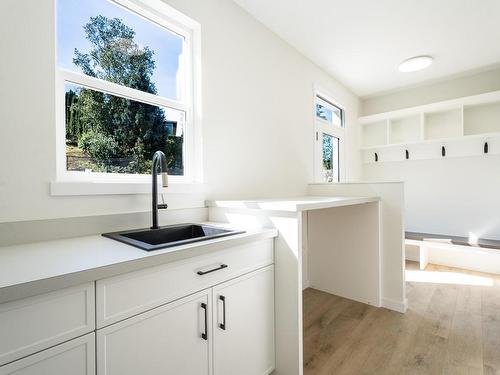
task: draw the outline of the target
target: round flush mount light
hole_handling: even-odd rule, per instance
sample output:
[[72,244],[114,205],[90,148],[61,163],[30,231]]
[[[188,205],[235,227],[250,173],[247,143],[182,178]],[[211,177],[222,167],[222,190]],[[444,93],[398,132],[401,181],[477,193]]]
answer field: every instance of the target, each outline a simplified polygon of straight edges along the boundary
[[428,67],[432,64],[433,60],[434,59],[430,56],[416,56],[401,62],[398,68],[400,72],[413,72],[418,71],[424,69]]

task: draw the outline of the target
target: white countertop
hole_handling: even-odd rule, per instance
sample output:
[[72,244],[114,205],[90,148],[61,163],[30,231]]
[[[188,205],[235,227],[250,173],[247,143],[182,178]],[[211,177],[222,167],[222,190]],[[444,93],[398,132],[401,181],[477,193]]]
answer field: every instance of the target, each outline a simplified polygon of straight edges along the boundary
[[367,197],[331,197],[309,196],[302,197],[298,197],[274,199],[250,200],[213,200],[207,201],[207,206],[212,207],[234,208],[241,209],[253,209],[271,211],[276,211],[297,212],[318,209],[337,207],[375,202],[381,199],[375,196]]
[[[148,252],[138,248],[107,238],[97,235],[10,246],[0,247],[0,303],[70,286],[148,267],[180,260],[261,239],[276,237],[277,233],[276,229],[252,229],[240,234],[163,249]],[[213,223],[208,224],[227,227],[227,224]]]

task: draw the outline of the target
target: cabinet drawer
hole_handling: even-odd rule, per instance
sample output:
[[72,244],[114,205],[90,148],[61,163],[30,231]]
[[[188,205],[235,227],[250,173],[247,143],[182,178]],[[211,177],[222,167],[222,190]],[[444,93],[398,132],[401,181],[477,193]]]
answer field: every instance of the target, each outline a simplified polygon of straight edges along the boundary
[[[212,286],[229,279],[273,263],[273,239],[266,239],[208,254],[202,255],[181,261],[167,264],[97,281],[97,307],[96,311],[98,329],[186,295]],[[198,272],[205,272],[216,268],[216,271],[199,275]],[[221,265],[228,266],[220,269]]]
[[0,305],[0,365],[7,363],[89,332],[95,329],[95,306],[94,283],[89,283],[82,285],[20,300],[10,302]]
[[0,367],[0,375],[95,375],[95,334],[92,333],[87,335],[56,346],[6,365]]

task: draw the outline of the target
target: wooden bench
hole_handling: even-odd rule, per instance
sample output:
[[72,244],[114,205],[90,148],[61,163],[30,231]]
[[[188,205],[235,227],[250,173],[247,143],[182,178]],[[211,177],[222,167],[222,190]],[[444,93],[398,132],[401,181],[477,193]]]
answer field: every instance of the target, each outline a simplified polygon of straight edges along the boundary
[[[405,244],[419,247],[418,259],[411,259],[419,262],[420,269],[425,269],[425,268],[429,262],[429,248],[452,249],[463,248],[472,248],[473,250],[482,249],[490,249],[495,251],[489,253],[493,255],[500,256],[500,252],[496,252],[495,250],[500,250],[500,240],[480,239],[475,240],[465,237],[436,234],[413,232],[405,232]],[[477,267],[471,267],[471,269],[482,270]],[[494,272],[489,270],[483,272]]]

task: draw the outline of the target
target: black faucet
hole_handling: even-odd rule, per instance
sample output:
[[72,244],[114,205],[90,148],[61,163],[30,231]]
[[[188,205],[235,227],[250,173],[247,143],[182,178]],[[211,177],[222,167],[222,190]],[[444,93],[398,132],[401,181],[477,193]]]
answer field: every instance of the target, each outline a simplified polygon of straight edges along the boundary
[[152,162],[152,225],[151,229],[159,229],[158,222],[158,209],[164,209],[168,208],[168,204],[158,204],[157,200],[158,196],[157,188],[158,188],[157,182],[157,178],[158,168],[159,167],[162,178],[162,187],[168,187],[168,181],[167,164],[165,154],[161,151],[156,151],[153,157]]

